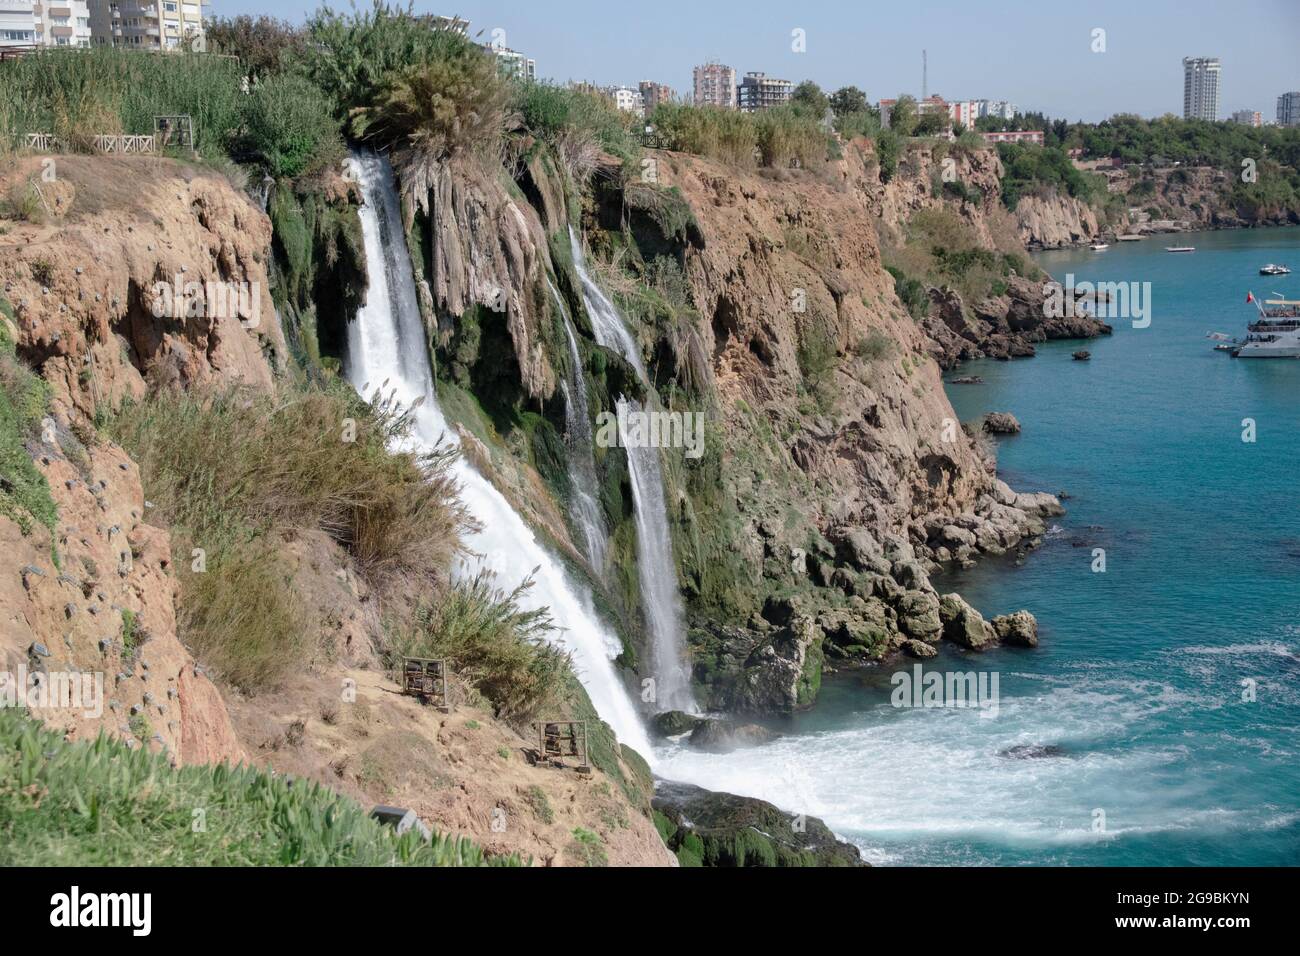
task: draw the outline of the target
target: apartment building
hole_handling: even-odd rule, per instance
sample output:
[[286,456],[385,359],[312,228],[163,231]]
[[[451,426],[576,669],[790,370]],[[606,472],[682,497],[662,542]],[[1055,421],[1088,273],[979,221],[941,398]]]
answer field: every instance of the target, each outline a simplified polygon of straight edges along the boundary
[[643,115],[648,118],[660,104],[674,102],[675,94],[671,88],[665,85],[651,81],[641,81],[638,88],[641,96]]
[[1016,131],[1004,131],[984,132],[980,134],[987,143],[1028,143],[1038,145],[1044,145],[1045,133],[1040,130],[1020,130]]
[[148,51],[174,52],[181,51],[201,52],[207,47],[204,23],[206,0],[89,0],[90,22],[93,44]]
[[617,110],[636,114],[643,117],[643,102],[640,90],[623,86],[614,88],[611,93]]
[[755,112],[782,105],[790,101],[793,91],[794,85],[791,81],[769,77],[763,72],[748,72],[744,77],[736,92],[737,104],[739,109],[745,112]]
[[86,0],[0,0],[0,49],[19,49],[37,47],[88,47],[91,43],[90,17]]
[[1183,59],[1184,75],[1184,119],[1217,120],[1219,108],[1220,84],[1220,60],[1216,57],[1188,57]]
[[1255,127],[1263,126],[1262,115],[1259,111],[1242,110],[1231,113],[1231,120],[1233,123]]
[[498,59],[498,69],[502,75],[530,81],[536,81],[536,61],[519,52],[504,46],[484,43],[485,49],[494,54]]
[[736,73],[734,68],[715,62],[711,62],[694,68],[693,101],[695,106],[714,106],[727,109],[735,109],[737,104]]
[[1280,95],[1277,100],[1276,117],[1277,124],[1281,126],[1300,126],[1300,91],[1292,91]]

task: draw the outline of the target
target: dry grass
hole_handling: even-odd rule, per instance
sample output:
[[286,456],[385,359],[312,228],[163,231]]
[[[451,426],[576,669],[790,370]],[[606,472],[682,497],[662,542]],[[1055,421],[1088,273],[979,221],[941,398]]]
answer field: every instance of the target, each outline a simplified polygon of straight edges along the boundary
[[[239,391],[203,396],[161,393],[120,413],[110,429],[138,462],[156,517],[172,527],[175,559],[182,571],[181,637],[228,681],[249,690],[274,684],[294,662],[310,656],[315,648],[305,631],[307,618],[288,578],[279,548],[284,536],[303,529],[321,529],[349,553],[360,575],[378,592],[399,581],[404,588],[433,593],[445,587],[450,565],[468,521],[448,471],[449,457],[422,458],[390,451],[391,443],[407,430],[409,413],[387,406],[374,410],[341,386],[325,391],[286,392],[279,398]],[[194,573],[192,550],[202,548],[207,569]]]

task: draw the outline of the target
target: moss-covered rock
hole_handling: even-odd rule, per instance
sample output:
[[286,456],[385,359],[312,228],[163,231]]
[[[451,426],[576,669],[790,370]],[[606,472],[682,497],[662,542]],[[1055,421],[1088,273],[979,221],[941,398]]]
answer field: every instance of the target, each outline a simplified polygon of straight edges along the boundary
[[839,840],[821,819],[785,811],[761,800],[705,790],[689,785],[660,781],[653,799],[656,825],[667,846],[676,853],[682,866],[737,867],[830,867],[865,866],[856,847]]

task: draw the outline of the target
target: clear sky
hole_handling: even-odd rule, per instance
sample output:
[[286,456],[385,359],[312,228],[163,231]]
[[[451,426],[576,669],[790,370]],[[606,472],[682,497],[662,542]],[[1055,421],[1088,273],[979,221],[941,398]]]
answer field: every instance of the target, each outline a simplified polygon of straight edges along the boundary
[[[688,92],[692,66],[714,58],[743,72],[760,71],[797,82],[809,78],[829,89],[851,84],[861,87],[871,100],[921,91],[921,49],[929,50],[929,90],[951,99],[1007,99],[1028,110],[1040,110],[1052,116],[1095,121],[1121,111],[1153,116],[1182,110],[1182,56],[1220,56],[1222,63],[1220,119],[1239,109],[1259,110],[1271,120],[1279,93],[1300,89],[1300,0],[1002,0],[995,2],[792,0],[544,0],[416,0],[416,11],[462,16],[488,41],[499,28],[507,45],[537,60],[538,76],[559,81],[584,78],[607,86],[651,79]],[[210,10],[216,16],[270,13],[297,22],[320,4],[315,0],[213,0]],[[807,51],[793,52],[792,30],[804,30]],[[1093,52],[1096,29],[1105,30],[1105,52]]]

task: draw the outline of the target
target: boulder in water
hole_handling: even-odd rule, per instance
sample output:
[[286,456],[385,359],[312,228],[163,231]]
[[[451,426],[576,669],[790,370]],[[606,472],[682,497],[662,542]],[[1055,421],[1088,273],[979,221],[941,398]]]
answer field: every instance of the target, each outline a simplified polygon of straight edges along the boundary
[[1021,426],[1017,419],[1009,413],[1001,412],[993,412],[986,415],[983,422],[983,430],[990,434],[1006,435],[1017,434],[1021,433]]
[[1004,644],[1027,647],[1037,647],[1039,643],[1037,621],[1033,614],[1026,610],[1020,610],[1012,614],[995,617],[991,623],[998,637]]
[[997,636],[993,627],[983,619],[982,615],[970,605],[959,594],[951,593],[943,596],[940,601],[939,612],[943,627],[943,637],[952,642],[974,650],[981,650],[996,642]]
[[659,737],[673,737],[692,732],[702,723],[704,719],[676,710],[657,713],[650,721],[651,730]]
[[1066,751],[1058,745],[1026,744],[1009,747],[999,752],[999,756],[1011,759],[1035,759],[1066,756]]
[[761,800],[668,781],[658,781],[652,801],[656,824],[666,844],[684,866],[729,867],[844,867],[867,866],[856,847],[838,839],[822,820],[798,812],[797,808],[783,809]]
[[712,753],[726,753],[742,748],[765,743],[775,738],[775,733],[760,725],[721,719],[706,719],[700,721],[691,733],[688,742],[693,748]]

